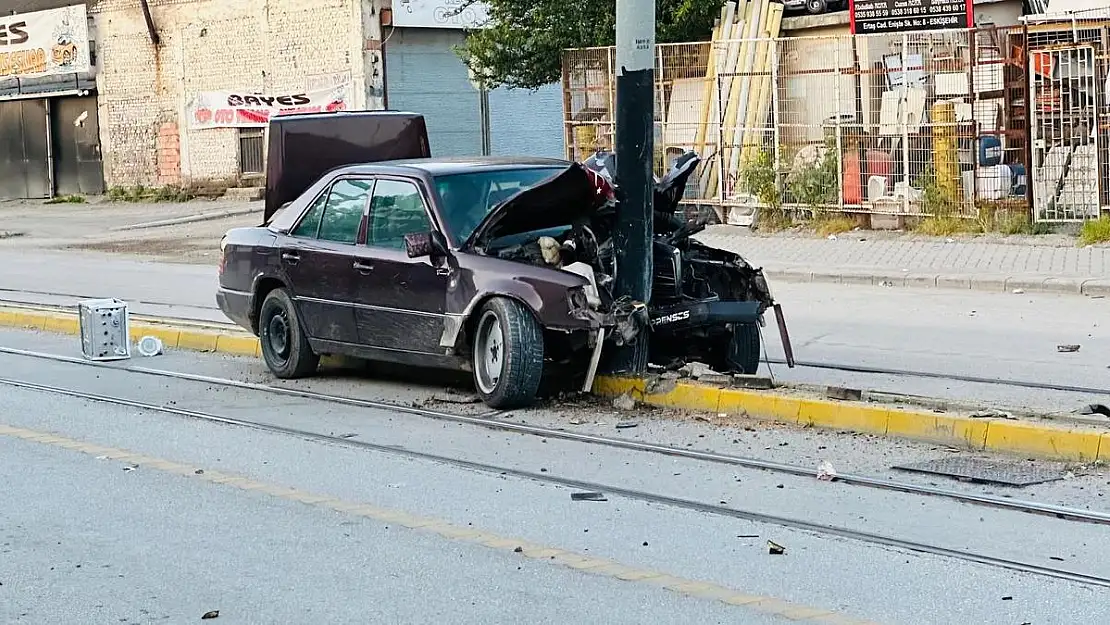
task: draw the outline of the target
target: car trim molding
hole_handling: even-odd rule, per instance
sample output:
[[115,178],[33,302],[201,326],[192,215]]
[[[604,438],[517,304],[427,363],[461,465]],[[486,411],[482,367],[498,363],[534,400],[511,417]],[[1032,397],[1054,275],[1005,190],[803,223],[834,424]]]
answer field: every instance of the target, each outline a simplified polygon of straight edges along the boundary
[[352,302],[345,302],[320,298],[300,296],[295,296],[293,301],[299,301],[336,306],[348,306],[359,309],[370,310],[381,312],[391,312],[439,319],[446,315],[439,313],[434,313],[389,307],[371,305]]

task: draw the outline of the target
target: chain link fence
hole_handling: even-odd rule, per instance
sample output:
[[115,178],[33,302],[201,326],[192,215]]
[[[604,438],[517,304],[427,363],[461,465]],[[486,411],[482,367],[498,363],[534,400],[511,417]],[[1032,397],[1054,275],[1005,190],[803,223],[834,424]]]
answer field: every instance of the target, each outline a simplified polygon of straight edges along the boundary
[[[715,208],[722,220],[748,224],[756,210],[791,210],[815,215],[828,212],[868,213],[897,221],[907,216],[982,217],[983,207],[1027,209],[1026,80],[1018,45],[1023,35],[1021,27],[900,34],[736,40],[658,45],[656,65],[656,169],[661,173],[673,157],[692,148],[704,158],[696,179],[688,187],[685,203]],[[563,65],[567,157],[580,161],[597,149],[613,149],[615,98],[615,51],[612,47],[566,50]]]

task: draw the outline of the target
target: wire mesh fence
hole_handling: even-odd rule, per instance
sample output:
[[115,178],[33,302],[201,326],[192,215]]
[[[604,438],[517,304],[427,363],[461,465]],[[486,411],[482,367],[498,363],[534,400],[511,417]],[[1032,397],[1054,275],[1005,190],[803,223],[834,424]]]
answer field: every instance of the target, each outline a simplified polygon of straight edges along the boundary
[[[823,212],[854,212],[903,216],[979,216],[984,205],[1027,206],[1026,165],[1025,72],[1020,59],[1022,30],[986,29],[881,35],[721,40],[658,46],[656,69],[656,168],[661,174],[672,157],[691,149],[704,158],[695,180],[688,187],[686,203],[714,206],[723,220],[748,224],[756,210],[792,210],[816,215]],[[567,157],[582,160],[596,149],[613,149],[615,97],[612,47],[566,50],[564,61]]]

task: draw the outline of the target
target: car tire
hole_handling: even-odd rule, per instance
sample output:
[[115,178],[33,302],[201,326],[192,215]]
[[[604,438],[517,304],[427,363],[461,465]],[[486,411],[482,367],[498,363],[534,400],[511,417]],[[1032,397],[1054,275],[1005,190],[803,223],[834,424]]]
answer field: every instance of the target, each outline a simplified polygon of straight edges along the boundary
[[290,297],[285,289],[278,288],[272,291],[266,296],[260,309],[258,328],[262,354],[267,366],[275,376],[281,379],[294,379],[308,376],[316,372],[319,362],[319,356],[313,352]]
[[827,0],[806,0],[806,10],[809,14],[816,15],[825,13],[828,8]]
[[473,335],[472,360],[475,387],[482,400],[491,407],[497,409],[509,409],[527,406],[534,402],[542,380],[544,359],[544,348],[542,328],[530,311],[517,301],[506,298],[493,298],[479,310]]
[[735,324],[729,337],[722,348],[713,349],[707,354],[708,360],[704,363],[716,372],[729,374],[741,374],[754,375],[758,370],[761,353],[761,342],[760,329],[758,323]]

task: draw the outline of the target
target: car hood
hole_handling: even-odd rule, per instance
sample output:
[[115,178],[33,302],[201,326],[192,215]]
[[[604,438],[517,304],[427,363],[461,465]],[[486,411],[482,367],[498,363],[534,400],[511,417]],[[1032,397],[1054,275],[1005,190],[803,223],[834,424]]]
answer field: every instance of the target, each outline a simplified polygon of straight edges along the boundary
[[496,238],[562,226],[568,226],[582,219],[592,217],[609,199],[606,193],[597,184],[593,175],[579,163],[573,163],[560,173],[514,195],[492,209],[463,244],[464,248],[481,247]]

